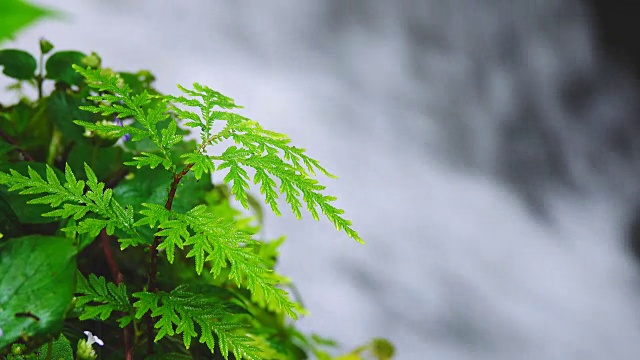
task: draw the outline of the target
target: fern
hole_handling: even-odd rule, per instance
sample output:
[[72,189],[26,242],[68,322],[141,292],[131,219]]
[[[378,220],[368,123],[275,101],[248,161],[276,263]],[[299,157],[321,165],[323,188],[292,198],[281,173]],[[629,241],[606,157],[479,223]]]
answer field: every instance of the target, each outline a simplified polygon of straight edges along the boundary
[[133,126],[123,126],[113,123],[95,124],[75,119],[76,124],[80,125],[91,131],[111,132],[115,138],[129,133],[132,141],[139,141],[148,137],[159,150],[162,156],[146,153],[125,164],[139,167],[148,166],[155,168],[161,163],[165,169],[175,170],[169,149],[181,141],[183,136],[176,134],[177,127],[174,121],[170,120],[168,128],[160,129],[158,125],[167,119],[166,110],[166,100],[161,96],[149,94],[146,90],[139,94],[132,94],[132,89],[120,78],[113,73],[100,69],[82,68],[74,64],[74,69],[84,76],[88,85],[102,92],[107,91],[108,93],[87,97],[97,102],[98,106],[80,106],[84,110],[105,115],[114,115],[122,119],[133,117],[145,129],[140,129]]
[[[196,82],[191,90],[178,85],[184,96],[166,96],[143,90],[137,93],[114,72],[103,69],[80,68],[74,65],[74,69],[83,75],[93,93],[86,98],[94,103],[80,108],[101,116],[127,120],[126,123],[98,119],[94,122],[75,120],[74,123],[108,138],[115,138],[130,134],[132,142],[146,141],[153,145],[137,151],[126,165],[135,167],[164,168],[173,178],[165,203],[143,203],[140,212],[135,215],[130,203],[124,208],[114,197],[114,192],[99,181],[93,170],[85,163],[86,180],[77,180],[69,165],[65,164],[64,181],[60,180],[52,168],[47,165],[45,179],[29,167],[27,177],[14,170],[0,174],[0,183],[19,193],[42,195],[29,202],[50,205],[53,209],[42,216],[70,219],[63,231],[96,236],[105,228],[108,235],[117,234],[122,249],[143,244],[149,245],[151,259],[146,290],[131,295],[138,300],[131,305],[125,284],[114,284],[92,274],[87,278],[79,276],[77,305],[83,310],[80,319],[109,319],[114,311],[122,314],[118,320],[121,328],[146,316],[149,342],[180,335],[187,350],[196,338],[213,352],[216,344],[225,359],[231,354],[237,359],[275,358],[275,351],[255,329],[257,323],[244,321],[246,314],[255,315],[256,308],[284,322],[287,316],[294,319],[305,310],[280,287],[289,281],[273,271],[277,245],[267,246],[253,238],[255,228],[235,213],[225,217],[229,210],[200,204],[183,213],[172,209],[174,198],[179,197],[181,179],[191,171],[197,180],[222,170],[227,171],[222,188],[229,184],[231,193],[247,210],[256,201],[248,194],[252,183],[258,186],[265,202],[276,215],[281,215],[278,199],[283,195],[295,217],[300,218],[304,207],[317,221],[321,213],[339,229],[357,241],[362,241],[349,220],[343,217],[343,211],[334,206],[335,197],[324,194],[325,187],[315,178],[319,174],[334,177],[303,149],[293,146],[287,136],[264,128],[256,122],[230,111],[242,108],[230,98]],[[156,279],[159,252],[164,254],[170,264],[192,258],[196,274],[201,275],[205,269],[211,274],[211,281],[221,281],[234,295],[233,301],[251,309],[240,311],[231,307],[229,299],[181,285],[168,293],[157,288]],[[179,123],[187,127],[201,129],[200,144],[184,149]],[[235,143],[215,156],[208,153],[209,147],[220,145],[225,139]],[[139,234],[155,235],[152,243]]]
[[187,258],[194,258],[196,270],[198,274],[202,273],[205,261],[210,265],[210,273],[214,276],[220,275],[222,269],[230,265],[229,277],[239,286],[246,286],[252,293],[253,300],[275,312],[282,312],[293,318],[297,318],[296,309],[300,306],[290,300],[285,291],[277,287],[277,279],[263,264],[263,259],[253,251],[252,245],[256,243],[251,237],[250,233],[242,231],[236,228],[234,223],[224,218],[212,218],[204,205],[199,205],[184,214],[176,213],[156,204],[142,204],[146,208],[140,212],[144,217],[136,222],[135,226],[148,225],[152,227],[158,226],[160,230],[155,234],[163,237],[157,249],[165,249],[168,262],[174,262],[175,247],[182,249],[186,246],[192,247],[187,254]]
[[261,349],[253,345],[254,342],[249,334],[243,330],[246,326],[234,321],[235,315],[227,309],[224,301],[217,297],[188,291],[187,286],[180,286],[170,292],[161,292],[155,293],[139,292],[132,295],[140,300],[133,304],[136,309],[136,318],[140,318],[150,311],[152,316],[160,318],[154,327],[159,329],[154,341],[158,341],[167,336],[172,336],[176,334],[182,334],[184,345],[189,348],[193,339],[197,337],[196,324],[200,334],[199,342],[205,343],[213,354],[215,347],[215,341],[214,336],[218,338],[218,345],[221,353],[226,360],[230,351],[238,359],[261,359]]
[[[56,209],[41,215],[47,217],[72,218],[79,221],[77,226],[64,228],[63,231],[75,231],[80,234],[87,233],[94,237],[105,227],[109,235],[114,233],[115,229],[119,229],[135,238],[137,233],[133,226],[134,221],[132,207],[123,208],[113,197],[111,189],[105,189],[104,183],[98,182],[95,173],[85,162],[84,167],[88,180],[77,180],[68,163],[65,168],[65,183],[61,184],[53,169],[46,165],[46,180],[30,167],[28,167],[28,177],[21,174],[15,170],[11,169],[9,174],[0,172],[0,184],[9,185],[9,191],[17,191],[21,194],[48,194],[28,201],[33,204],[47,204]],[[90,215],[98,216],[98,218],[88,217]]]
[[[212,172],[216,169],[229,169],[224,181],[232,184],[232,192],[245,208],[249,209],[248,194],[250,177],[244,167],[252,168],[255,172],[253,182],[260,185],[260,191],[265,197],[265,201],[276,215],[281,215],[277,202],[278,193],[285,194],[287,202],[297,218],[301,218],[301,195],[307,209],[315,220],[319,219],[317,208],[333,223],[337,230],[343,230],[349,236],[362,243],[357,232],[352,229],[352,223],[342,216],[343,211],[330,204],[337,198],[320,193],[326,188],[311,177],[318,171],[329,177],[335,177],[320,165],[318,161],[307,156],[304,149],[289,145],[291,141],[286,135],[262,128],[257,122],[231,112],[214,110],[215,106],[225,109],[241,108],[231,99],[195,82],[193,91],[180,86],[181,90],[192,98],[170,96],[171,103],[170,108],[179,117],[186,120],[184,126],[201,128],[202,145],[191,155],[183,156],[200,172]],[[206,147],[230,138],[237,144],[225,150],[221,156],[206,156]],[[225,127],[218,133],[212,134],[213,125],[217,121],[226,122]],[[200,114],[183,109],[177,106],[196,107],[200,110]],[[222,162],[217,167],[209,163],[216,160]],[[280,183],[279,189],[274,179],[278,179]]]
[[80,320],[85,320],[98,317],[102,320],[108,319],[114,311],[121,312],[124,314],[118,320],[120,327],[124,327],[130,323],[133,319],[134,309],[130,302],[126,287],[124,284],[107,283],[105,278],[90,274],[89,279],[85,279],[83,275],[78,273],[78,280],[77,291],[80,295],[77,297],[76,304],[77,307],[83,308],[83,313],[79,316]]

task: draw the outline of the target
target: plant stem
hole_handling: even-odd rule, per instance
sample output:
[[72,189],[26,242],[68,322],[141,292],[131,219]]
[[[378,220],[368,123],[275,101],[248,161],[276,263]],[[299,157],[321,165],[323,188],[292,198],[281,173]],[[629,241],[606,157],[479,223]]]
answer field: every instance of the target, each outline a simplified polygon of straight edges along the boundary
[[37,86],[38,90],[38,100],[42,99],[43,93],[43,89],[42,87],[44,78],[43,75],[43,65],[44,53],[41,52],[39,60],[39,73],[36,77]]
[[109,237],[107,234],[105,229],[101,229],[100,236],[101,242],[107,263],[111,271],[111,273],[116,284],[122,283],[122,273],[120,272],[114,257],[113,253],[109,244]]
[[61,145],[62,137],[63,134],[54,126],[48,152],[46,163],[53,166],[55,160],[57,156],[59,146]]
[[16,151],[18,151],[23,157],[29,161],[34,161],[33,157],[28,153],[20,148],[20,146],[18,142],[5,133],[0,128],[0,137],[1,137],[7,142],[15,147]]
[[[158,250],[158,246],[162,236],[156,236],[150,249],[150,262],[148,280],[148,292],[157,292],[156,278],[157,274]],[[177,189],[178,185],[181,180],[190,170],[195,164],[189,164],[179,173],[174,175],[173,181],[171,185],[165,207],[167,210],[171,210],[173,202]],[[154,338],[153,334],[154,322],[149,312],[146,319],[147,331],[147,354],[148,356],[154,353]]]
[[[119,284],[123,282],[123,275],[120,271],[117,264],[109,243],[110,238],[107,234],[105,229],[102,229],[100,233],[100,237],[105,256],[113,277],[116,284]],[[123,336],[125,359],[128,360],[133,360],[133,349],[131,345],[131,323],[123,329]]]

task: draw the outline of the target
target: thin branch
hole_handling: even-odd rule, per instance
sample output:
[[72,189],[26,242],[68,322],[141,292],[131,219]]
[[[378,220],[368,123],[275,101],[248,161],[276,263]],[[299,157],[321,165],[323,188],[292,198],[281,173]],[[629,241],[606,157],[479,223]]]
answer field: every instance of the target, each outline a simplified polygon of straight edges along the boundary
[[[100,236],[101,242],[106,259],[114,280],[117,285],[123,282],[123,275],[120,271],[117,264],[109,243],[110,238],[107,234],[105,229],[101,229]],[[131,330],[132,328],[132,324],[128,324],[123,330],[123,336],[125,359],[128,360],[133,360],[133,348],[131,342],[132,334]]]
[[14,146],[16,151],[17,151],[26,159],[31,162],[35,161],[31,155],[27,152],[21,148],[19,143],[0,129],[0,137],[2,137],[5,141]]
[[43,95],[43,83],[44,79],[43,70],[44,57],[44,53],[41,51],[39,59],[39,73],[36,77],[37,86],[38,90],[38,100],[42,99]]
[[[158,246],[161,240],[162,236],[156,236],[150,250],[150,263],[148,279],[148,292],[156,292],[157,290],[156,280],[157,274],[158,250]],[[171,185],[165,207],[167,210],[171,210],[173,202],[177,189],[178,185],[181,180],[190,170],[195,164],[189,164],[179,173],[174,175],[173,181]],[[149,313],[146,319],[147,331],[147,354],[148,356],[154,353],[154,337],[153,335],[154,323],[153,319]]]
[[120,272],[114,257],[113,253],[109,244],[109,237],[107,234],[105,229],[101,229],[100,236],[101,242],[107,263],[110,269],[113,278],[116,284],[122,283],[122,273]]

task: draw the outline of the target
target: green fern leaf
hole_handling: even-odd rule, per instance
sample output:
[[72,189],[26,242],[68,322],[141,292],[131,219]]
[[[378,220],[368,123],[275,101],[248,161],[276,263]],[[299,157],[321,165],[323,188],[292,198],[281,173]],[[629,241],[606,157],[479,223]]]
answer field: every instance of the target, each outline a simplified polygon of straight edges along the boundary
[[107,122],[103,123],[92,123],[84,121],[78,120],[74,120],[73,122],[78,125],[83,127],[90,131],[98,132],[102,137],[107,138],[111,138],[113,139],[122,137],[126,134],[130,134],[132,141],[139,141],[148,137],[149,137],[149,133],[141,129],[130,126],[121,126],[111,123]]
[[65,183],[61,184],[55,175],[52,168],[47,165],[46,170],[46,180],[30,167],[28,167],[28,177],[12,169],[9,174],[0,172],[0,184],[8,185],[10,191],[20,191],[20,194],[46,194],[29,201],[31,203],[48,204],[54,209],[42,216],[51,217],[72,218],[79,221],[77,225],[63,229],[63,231],[85,233],[95,236],[105,227],[109,235],[113,234],[117,228],[136,238],[140,237],[133,226],[133,213],[131,209],[126,210],[113,198],[111,189],[105,189],[104,183],[98,182],[96,175],[90,167],[85,164],[85,172],[88,178],[86,182],[82,180],[78,181],[67,163],[65,169]]
[[141,155],[143,156],[135,156],[133,161],[123,163],[130,166],[136,166],[138,169],[148,165],[152,170],[158,167],[161,163],[166,170],[171,168],[173,164],[170,158],[163,157],[159,156],[153,153],[142,152]]
[[109,318],[114,311],[123,313],[118,320],[121,327],[124,327],[132,321],[134,309],[129,299],[126,287],[124,284],[107,283],[104,277],[98,277],[94,274],[90,274],[88,280],[78,272],[78,279],[77,292],[81,295],[77,296],[76,306],[82,309],[82,313],[78,319],[85,320],[99,318],[104,321]]
[[169,148],[181,142],[183,137],[180,135],[176,135],[177,127],[175,121],[171,121],[166,129],[161,130],[161,141],[164,147]]
[[170,263],[173,263],[175,250],[176,247],[183,249],[184,243],[183,239],[188,239],[190,235],[185,226],[184,223],[178,220],[166,220],[161,223],[161,230],[156,233],[155,235],[165,237],[159,245],[157,249],[165,249],[167,258]]
[[262,352],[260,348],[253,345],[253,341],[246,331],[246,325],[231,321],[235,316],[227,307],[222,299],[207,293],[189,291],[188,286],[181,286],[168,293],[162,291],[155,293],[144,292],[134,293],[133,296],[140,299],[132,305],[137,309],[135,316],[139,319],[151,310],[151,316],[158,318],[155,326],[158,330],[154,340],[158,341],[165,337],[177,334],[182,334],[184,346],[189,348],[193,339],[198,336],[198,329],[200,336],[199,341],[207,346],[213,354],[216,348],[214,333],[218,340],[218,346],[223,357],[228,360],[229,351],[238,359],[259,359]]
[[144,216],[133,225],[137,226],[148,225],[152,228],[157,224],[161,223],[168,220],[172,213],[163,206],[157,204],[153,204],[143,203],[142,205],[145,209],[141,210],[140,214]]
[[201,175],[208,173],[212,173],[216,170],[213,161],[207,156],[200,153],[186,153],[180,157],[185,159],[185,164],[193,164],[191,171],[193,171],[196,178],[198,180],[203,176]]
[[[178,86],[187,96],[168,96],[169,106],[177,116],[187,121],[186,126],[202,128],[202,146],[196,153],[184,156],[188,164],[192,164],[198,178],[206,171],[213,171],[217,168],[210,160],[222,161],[217,167],[218,170],[229,169],[223,182],[231,184],[231,191],[242,206],[248,209],[249,176],[244,167],[252,168],[255,172],[252,183],[259,185],[266,202],[275,214],[281,215],[277,202],[278,194],[283,194],[292,211],[297,218],[301,218],[303,203],[314,219],[318,220],[320,212],[326,216],[339,231],[343,231],[349,236],[360,242],[363,242],[349,220],[343,217],[343,211],[331,204],[337,198],[322,194],[325,187],[312,177],[319,172],[329,177],[336,178],[315,160],[307,155],[305,150],[291,145],[291,141],[286,135],[265,129],[255,121],[225,110],[240,108],[233,100],[207,87],[196,83],[191,90]],[[208,156],[204,151],[208,145],[213,145],[226,138],[232,139],[236,144],[227,148],[220,156]],[[215,135],[211,133],[215,121],[227,122],[223,129]],[[183,109],[178,106],[199,108],[200,114]],[[275,179],[279,180],[279,188]]]

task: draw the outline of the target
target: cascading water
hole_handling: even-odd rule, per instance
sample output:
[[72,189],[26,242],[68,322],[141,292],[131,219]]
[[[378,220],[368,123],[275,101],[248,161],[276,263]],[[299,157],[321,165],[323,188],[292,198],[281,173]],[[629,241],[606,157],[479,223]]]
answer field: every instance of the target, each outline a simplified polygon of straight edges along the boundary
[[35,50],[39,36],[46,35],[57,47],[99,52],[106,66],[130,70],[149,68],[158,76],[160,91],[174,92],[173,83],[203,82],[233,97],[248,109],[245,114],[285,133],[304,146],[342,179],[329,185],[367,242],[363,248],[334,231],[326,222],[267,217],[268,235],[288,235],[280,270],[294,279],[312,316],[301,321],[304,328],[336,337],[352,347],[374,336],[389,337],[398,347],[398,359],[632,359],[640,353],[640,304],[637,268],[623,240],[629,211],[637,197],[639,127],[633,125],[635,88],[624,72],[607,62],[596,47],[588,11],[579,1],[541,0],[435,0],[219,1],[201,0],[184,3],[161,1],[46,1],[40,2],[68,10],[74,17],[68,22],[47,22],[27,31],[14,45]]

